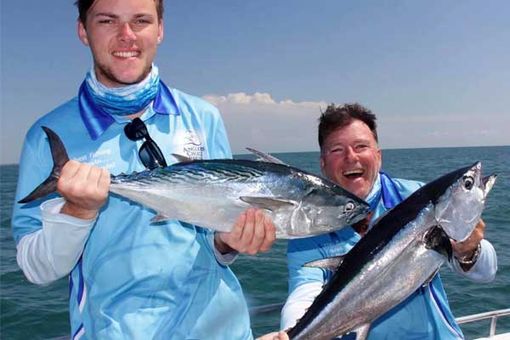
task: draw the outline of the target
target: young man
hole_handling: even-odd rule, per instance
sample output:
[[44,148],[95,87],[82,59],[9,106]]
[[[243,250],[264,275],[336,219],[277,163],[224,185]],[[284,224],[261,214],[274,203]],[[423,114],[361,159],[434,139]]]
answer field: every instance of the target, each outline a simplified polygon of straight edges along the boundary
[[223,123],[217,109],[200,99],[168,87],[159,79],[158,68],[152,63],[163,37],[163,0],[78,0],[78,34],[81,41],[90,48],[94,63],[79,90],[78,96],[44,116],[33,125],[26,137],[21,157],[16,201],[26,195],[48,176],[52,167],[52,157],[42,126],[48,126],[61,137],[71,159],[63,168],[56,187],[62,198],[53,196],[41,203],[15,204],[12,219],[13,234],[17,244],[17,260],[27,278],[36,284],[46,284],[68,275],[70,279],[70,317],[72,338],[105,339],[252,339],[247,306],[239,283],[227,265],[234,259],[236,250],[252,254],[269,249],[275,238],[274,226],[261,212],[250,209],[240,216],[231,233],[215,233],[202,228],[173,220],[165,223],[150,224],[155,213],[127,200],[108,195],[110,174],[129,173],[176,161],[171,154],[179,154],[194,158],[230,158],[231,153]]
[[[413,193],[424,184],[414,181],[392,178],[380,172],[382,163],[381,152],[379,148],[375,117],[370,111],[358,104],[341,106],[330,105],[320,118],[319,131],[319,142],[321,150],[320,166],[325,176],[368,202],[373,210],[372,222],[388,209]],[[407,299],[372,323],[368,339],[455,339],[464,338],[450,310],[440,278],[438,274],[427,286],[419,289]],[[293,326],[321,291],[323,285],[331,276],[330,272],[316,268],[303,267],[304,263],[328,256],[342,255],[348,252],[367,231],[346,228],[335,233],[304,239],[290,241],[288,248],[289,290],[290,294],[282,311],[281,328],[287,329]],[[497,260],[495,251],[491,244],[483,239],[485,226],[481,220],[471,236],[463,243],[453,243],[454,259],[452,266],[459,273],[477,282],[487,282],[494,279],[497,268]],[[384,192],[395,192],[388,197],[381,193],[384,186],[392,186],[395,190],[384,190]]]

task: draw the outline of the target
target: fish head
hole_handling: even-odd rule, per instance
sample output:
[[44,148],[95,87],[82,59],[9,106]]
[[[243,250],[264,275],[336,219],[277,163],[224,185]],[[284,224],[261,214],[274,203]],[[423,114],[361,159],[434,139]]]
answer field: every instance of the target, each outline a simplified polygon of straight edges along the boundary
[[333,187],[332,190],[311,190],[303,199],[302,204],[304,212],[315,227],[323,229],[335,230],[360,221],[366,217],[370,208],[368,204],[363,200],[339,187]]
[[451,239],[461,242],[468,238],[471,234],[479,221],[485,205],[485,200],[495,181],[496,176],[492,175],[482,179],[482,166],[480,162],[476,162],[473,166],[462,169],[462,172],[457,173],[457,177],[435,204],[435,219],[442,228]]

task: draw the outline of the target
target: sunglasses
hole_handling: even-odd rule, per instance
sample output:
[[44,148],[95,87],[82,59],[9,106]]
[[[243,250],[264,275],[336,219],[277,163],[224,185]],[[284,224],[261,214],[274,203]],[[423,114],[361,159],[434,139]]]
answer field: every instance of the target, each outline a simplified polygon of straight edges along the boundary
[[147,169],[152,170],[158,167],[166,167],[167,163],[161,150],[155,142],[150,136],[148,132],[147,128],[144,122],[139,118],[135,118],[129,123],[125,126],[124,131],[127,138],[133,141],[144,140],[144,142],[141,146],[138,153],[140,159],[142,163]]

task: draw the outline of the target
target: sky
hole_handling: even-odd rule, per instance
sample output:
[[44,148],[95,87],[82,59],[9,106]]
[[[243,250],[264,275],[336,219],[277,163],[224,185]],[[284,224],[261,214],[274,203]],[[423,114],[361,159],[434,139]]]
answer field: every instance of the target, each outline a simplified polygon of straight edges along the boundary
[[[163,80],[169,85],[212,102],[222,113],[234,153],[245,153],[245,146],[269,152],[317,151],[317,119],[327,105],[357,102],[371,109],[378,119],[380,145],[383,149],[429,147],[510,145],[510,46],[510,1],[476,1],[316,0],[167,0],[164,17],[165,37],[155,60]],[[25,133],[39,117],[76,95],[80,84],[92,64],[90,52],[77,38],[75,0],[26,1],[1,1],[0,6],[0,105],[0,164],[17,164]]]

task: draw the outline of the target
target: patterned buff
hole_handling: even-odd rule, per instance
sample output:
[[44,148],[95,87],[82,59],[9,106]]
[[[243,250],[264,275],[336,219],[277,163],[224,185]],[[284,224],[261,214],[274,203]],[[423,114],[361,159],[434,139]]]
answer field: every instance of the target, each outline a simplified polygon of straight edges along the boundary
[[115,116],[127,116],[139,112],[148,106],[155,97],[159,88],[159,70],[153,63],[151,71],[147,77],[139,83],[122,87],[114,88],[109,88],[100,83],[97,79],[95,74],[94,69],[88,72],[85,81],[88,90],[94,102],[106,112]]

